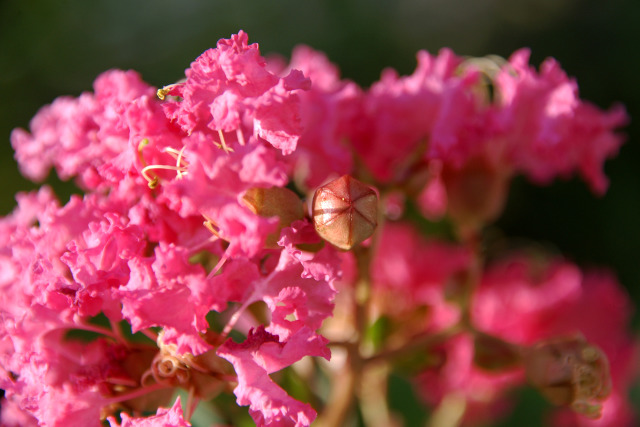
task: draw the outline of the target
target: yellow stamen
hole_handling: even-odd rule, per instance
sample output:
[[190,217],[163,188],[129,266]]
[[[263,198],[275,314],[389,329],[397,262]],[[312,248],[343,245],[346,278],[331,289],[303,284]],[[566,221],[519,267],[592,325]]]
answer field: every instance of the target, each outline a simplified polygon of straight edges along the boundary
[[150,176],[146,173],[149,168],[147,163],[142,154],[144,148],[148,145],[150,141],[146,137],[139,142],[138,148],[138,158],[143,167],[141,173],[144,178],[148,181],[149,188],[154,189],[158,183],[158,179],[157,175],[153,174]]
[[212,234],[219,238],[224,240],[219,233],[219,229],[217,229],[217,226],[214,221],[209,218],[205,215],[203,213],[203,218],[204,216],[205,220],[203,224]]
[[169,93],[176,85],[177,84],[172,84],[170,85],[165,86],[162,88],[157,90],[157,97],[161,100],[165,100],[165,98]]
[[227,153],[235,151],[231,148],[232,147],[227,146],[224,136],[223,132],[220,130],[218,130],[219,138],[220,138],[220,142],[214,141],[214,143],[217,147],[222,149]]
[[152,178],[146,173],[149,171],[155,169],[159,169],[176,171],[178,176],[180,177],[186,173],[187,169],[179,167],[166,165],[148,165],[142,169],[141,173],[148,182],[148,186],[152,189],[157,187],[159,179],[156,175]]
[[145,138],[140,141],[137,151],[138,153],[138,157],[140,161],[143,166],[146,166],[147,164],[142,154],[143,149],[149,144],[149,139]]

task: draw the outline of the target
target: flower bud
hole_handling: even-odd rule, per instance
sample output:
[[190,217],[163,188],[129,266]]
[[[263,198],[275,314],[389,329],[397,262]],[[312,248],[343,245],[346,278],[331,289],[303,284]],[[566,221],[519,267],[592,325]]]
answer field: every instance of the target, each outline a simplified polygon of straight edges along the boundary
[[312,205],[312,213],[315,229],[322,238],[341,249],[348,250],[371,236],[375,230],[377,223],[378,197],[374,189],[348,175],[345,175],[318,188],[314,195]]
[[269,188],[252,188],[245,193],[242,200],[249,209],[254,213],[263,217],[271,217],[276,216],[280,219],[277,231],[268,235],[265,244],[266,248],[277,248],[281,230],[293,222],[304,218],[304,212],[302,202],[298,196],[292,191],[286,188],[275,187]]
[[497,218],[503,210],[507,197],[510,173],[486,158],[476,158],[471,160],[460,169],[452,168],[444,168],[442,172],[442,179],[446,189],[447,207],[449,215],[458,226],[463,236],[471,233]]
[[563,338],[541,342],[528,349],[525,356],[525,367],[529,381],[551,402],[557,405],[569,406],[575,411],[591,418],[598,418],[601,414],[601,402],[611,393],[611,382],[608,362],[604,353],[598,348],[588,343],[581,337]]

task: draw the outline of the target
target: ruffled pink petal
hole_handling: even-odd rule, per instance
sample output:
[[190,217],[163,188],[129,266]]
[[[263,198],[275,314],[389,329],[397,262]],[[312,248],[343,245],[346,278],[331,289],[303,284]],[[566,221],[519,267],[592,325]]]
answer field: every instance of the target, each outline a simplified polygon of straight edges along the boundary
[[184,419],[180,398],[179,395],[171,408],[158,408],[156,415],[148,417],[132,417],[123,412],[121,415],[122,422],[118,423],[114,417],[109,417],[108,420],[111,427],[188,427],[192,425]]
[[298,346],[305,343],[295,339],[285,342],[281,342],[278,337],[267,332],[263,329],[258,329],[250,333],[245,342],[239,344],[229,340],[218,349],[218,354],[232,363],[238,376],[238,385],[234,391],[239,405],[250,407],[249,412],[258,426],[294,426],[298,427],[309,426],[316,417],[316,413],[309,404],[302,403],[288,396],[286,392],[271,380],[269,366],[277,369],[286,366],[286,361],[292,362],[304,356],[308,345]]

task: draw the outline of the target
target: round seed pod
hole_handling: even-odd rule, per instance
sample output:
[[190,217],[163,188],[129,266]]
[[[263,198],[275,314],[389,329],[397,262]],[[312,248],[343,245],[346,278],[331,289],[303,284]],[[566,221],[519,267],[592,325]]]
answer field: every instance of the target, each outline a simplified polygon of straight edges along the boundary
[[377,223],[378,195],[374,189],[348,175],[345,175],[318,188],[314,195],[312,205],[312,215],[316,231],[322,238],[340,249],[348,250],[371,236],[376,229]]

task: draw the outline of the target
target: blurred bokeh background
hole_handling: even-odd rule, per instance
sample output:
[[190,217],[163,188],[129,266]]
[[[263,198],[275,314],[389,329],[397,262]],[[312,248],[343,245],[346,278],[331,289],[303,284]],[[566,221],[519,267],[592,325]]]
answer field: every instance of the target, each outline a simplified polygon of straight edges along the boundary
[[[61,95],[75,95],[91,89],[93,78],[108,68],[136,69],[146,81],[158,87],[176,81],[201,52],[241,29],[249,34],[250,42],[259,42],[262,54],[277,53],[288,56],[295,45],[303,43],[325,52],[341,68],[343,76],[366,86],[378,78],[383,67],[393,67],[403,74],[411,73],[415,66],[415,52],[420,49],[436,52],[443,47],[451,47],[457,54],[479,56],[495,54],[507,57],[519,47],[531,47],[533,64],[539,64],[547,55],[557,58],[569,75],[577,77],[581,96],[606,109],[617,101],[626,105],[633,122],[624,131],[629,136],[618,157],[609,161],[605,167],[612,184],[606,196],[596,198],[579,179],[557,182],[548,187],[534,187],[522,179],[515,180],[506,211],[498,226],[507,235],[540,242],[557,250],[582,266],[605,266],[615,270],[637,304],[640,300],[640,145],[637,119],[640,115],[640,29],[640,1],[634,0],[311,0],[301,1],[199,0],[92,0],[24,1],[0,0],[0,214],[4,215],[13,209],[15,192],[37,188],[19,175],[8,138],[13,127],[26,127],[38,108]],[[49,179],[64,203],[74,188],[70,183],[62,183],[53,176]],[[530,397],[529,407],[541,404],[536,397]]]

